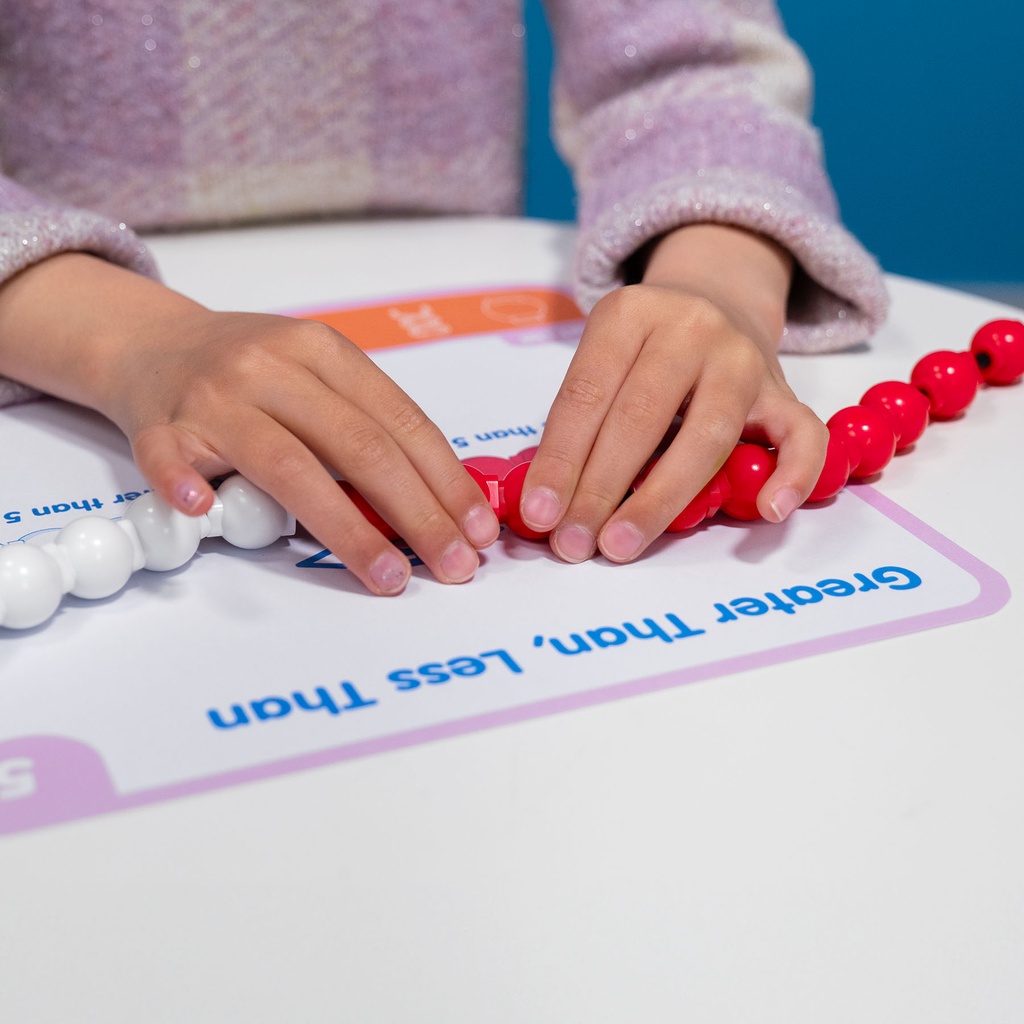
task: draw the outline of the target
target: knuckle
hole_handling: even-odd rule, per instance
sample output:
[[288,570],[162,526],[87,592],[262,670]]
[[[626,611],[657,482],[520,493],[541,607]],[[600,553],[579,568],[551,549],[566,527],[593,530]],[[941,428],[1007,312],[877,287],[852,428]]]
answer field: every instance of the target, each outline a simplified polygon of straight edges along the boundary
[[446,513],[435,503],[430,503],[416,510],[409,519],[407,528],[416,536],[437,540],[445,537],[452,532],[452,524]]
[[732,330],[729,320],[719,306],[708,298],[703,296],[691,296],[687,301],[685,311],[683,315],[683,326],[688,330],[700,335],[710,335],[720,333],[726,330]]
[[573,505],[585,513],[592,513],[597,512],[604,514],[620,505],[623,495],[623,491],[614,491],[591,482],[581,481],[573,498]]
[[231,373],[250,378],[264,375],[275,370],[280,359],[271,342],[262,334],[247,334],[235,339],[229,349],[225,350],[224,361]]
[[229,374],[224,372],[201,376],[191,382],[188,392],[180,401],[180,409],[185,415],[206,416],[208,410],[224,408],[233,398],[237,398],[239,390],[235,383],[239,370],[236,366]]
[[617,407],[617,414],[629,428],[640,428],[648,426],[660,413],[663,403],[658,396],[648,391],[634,391],[620,400]]
[[577,464],[577,457],[572,450],[551,440],[547,440],[543,446],[537,452],[532,461],[535,468],[540,470],[543,475],[555,475],[561,478],[574,476]]
[[590,410],[601,407],[606,401],[607,391],[606,387],[596,380],[590,377],[579,375],[573,375],[565,380],[559,392],[558,399],[575,409]]
[[308,460],[290,445],[275,444],[266,448],[261,455],[261,462],[266,476],[283,492],[288,491],[309,472]]
[[387,459],[388,447],[384,436],[380,430],[369,424],[364,424],[350,430],[346,439],[346,464],[353,471],[364,471],[378,467]]
[[691,425],[693,436],[698,446],[707,452],[718,453],[731,449],[740,437],[742,425],[735,417],[721,409],[710,413],[705,413]]
[[134,456],[139,460],[146,460],[156,457],[160,453],[168,428],[166,424],[151,424],[142,428],[135,433],[131,440]]
[[782,440],[787,441],[795,439],[812,450],[825,451],[829,440],[829,431],[827,426],[809,406],[793,399],[787,417],[784,422],[785,430]]
[[346,340],[335,329],[320,321],[311,319],[297,319],[291,322],[289,344],[293,345],[297,344],[303,346],[306,351],[315,356],[330,354],[337,349],[339,345]]
[[420,435],[432,427],[432,423],[419,406],[413,401],[402,402],[391,418],[391,432],[396,436],[411,439]]
[[741,380],[753,383],[763,379],[765,375],[765,364],[763,358],[753,343],[744,337],[740,336],[741,343],[733,345],[730,354],[730,370],[734,376]]
[[594,307],[593,313],[612,322],[627,325],[635,322],[642,316],[646,303],[644,288],[639,285],[625,285],[605,294]]
[[826,425],[810,407],[800,403],[800,414],[802,418],[801,427],[813,440],[816,446],[823,451],[827,446],[830,435]]

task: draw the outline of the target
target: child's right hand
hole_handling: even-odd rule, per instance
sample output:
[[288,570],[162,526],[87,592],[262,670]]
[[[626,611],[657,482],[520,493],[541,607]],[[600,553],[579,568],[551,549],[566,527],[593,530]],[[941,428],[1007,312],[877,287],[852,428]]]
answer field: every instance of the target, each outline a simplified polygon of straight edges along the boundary
[[408,543],[439,580],[455,584],[471,578],[478,565],[477,551],[496,540],[499,527],[493,511],[442,435],[420,408],[355,345],[324,324],[264,314],[213,312],[150,280],[77,252],[54,257],[23,272],[0,289],[0,372],[59,396],[91,406],[112,419],[129,438],[138,465],[152,487],[174,506],[193,516],[207,511],[214,497],[208,479],[236,469],[286,507],[375,594],[396,594],[406,586],[410,572],[409,560],[368,523],[343,492],[325,466],[351,482]]

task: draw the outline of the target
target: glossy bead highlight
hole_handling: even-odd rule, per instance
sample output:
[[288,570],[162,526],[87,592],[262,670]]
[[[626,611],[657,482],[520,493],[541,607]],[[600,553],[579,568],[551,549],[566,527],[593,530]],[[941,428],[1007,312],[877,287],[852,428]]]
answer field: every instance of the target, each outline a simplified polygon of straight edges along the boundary
[[877,410],[887,416],[896,434],[896,451],[901,451],[913,444],[923,435],[930,419],[930,401],[919,389],[908,383],[899,381],[885,381],[870,388],[861,398],[859,405]]
[[737,446],[727,459],[722,469],[730,484],[731,493],[720,509],[731,517],[740,520],[751,521],[762,517],[756,505],[757,497],[764,485],[775,470],[777,463],[777,457],[774,451],[757,444],[744,443]]
[[984,324],[975,334],[971,343],[971,350],[984,381],[989,384],[1004,385],[1014,383],[1024,375],[1024,322],[1002,319]]
[[915,366],[911,374],[911,383],[928,397],[933,417],[939,419],[951,419],[966,410],[973,400],[981,382],[980,372],[972,352],[955,352],[943,350],[925,355]]
[[850,477],[854,479],[864,479],[880,472],[891,460],[896,448],[896,434],[887,415],[874,408],[859,405],[842,408],[827,421],[829,431],[844,442],[850,458]]

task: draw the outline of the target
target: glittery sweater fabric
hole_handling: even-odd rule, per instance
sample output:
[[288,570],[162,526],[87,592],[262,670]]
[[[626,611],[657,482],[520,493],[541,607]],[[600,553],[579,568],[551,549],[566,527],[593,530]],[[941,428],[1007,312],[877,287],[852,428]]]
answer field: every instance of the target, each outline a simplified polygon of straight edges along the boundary
[[[135,232],[358,213],[517,213],[520,203],[523,27],[519,0],[0,0],[0,282],[35,262],[69,249],[88,251],[147,275],[159,273]],[[827,351],[862,341],[880,325],[888,304],[877,264],[842,226],[808,113],[810,78],[804,57],[787,37],[771,0],[547,0],[557,51],[553,122],[560,147],[574,170],[579,198],[575,288],[584,309],[621,282],[622,263],[647,240],[681,224],[712,221],[742,226],[774,238],[792,252],[800,266],[783,343],[786,350]],[[0,405],[34,394],[0,378]]]

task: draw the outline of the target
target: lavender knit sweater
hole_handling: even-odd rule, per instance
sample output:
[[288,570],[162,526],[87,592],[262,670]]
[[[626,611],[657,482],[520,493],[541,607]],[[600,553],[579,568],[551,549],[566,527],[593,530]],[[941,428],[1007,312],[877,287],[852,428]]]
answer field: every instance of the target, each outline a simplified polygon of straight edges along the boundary
[[[517,0],[0,0],[0,280],[61,250],[87,250],[148,275],[158,272],[133,229],[151,230],[332,214],[413,211],[515,213],[519,207],[522,29]],[[548,0],[559,56],[554,117],[558,139],[575,172],[580,198],[576,290],[585,309],[620,281],[620,265],[646,240],[682,223],[718,220],[771,235],[793,253],[800,267],[783,347],[824,352],[868,337],[885,316],[886,298],[877,266],[840,224],[814,131],[807,123],[809,75],[801,54],[785,36],[772,0]],[[0,378],[0,406],[33,393]]]

